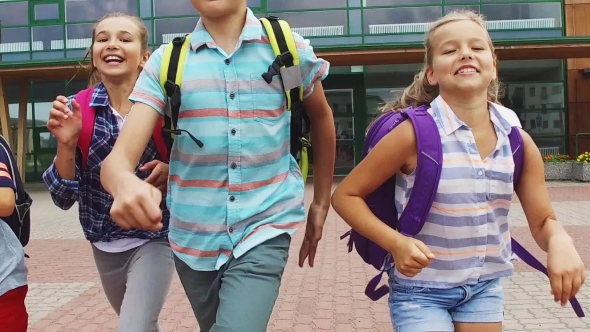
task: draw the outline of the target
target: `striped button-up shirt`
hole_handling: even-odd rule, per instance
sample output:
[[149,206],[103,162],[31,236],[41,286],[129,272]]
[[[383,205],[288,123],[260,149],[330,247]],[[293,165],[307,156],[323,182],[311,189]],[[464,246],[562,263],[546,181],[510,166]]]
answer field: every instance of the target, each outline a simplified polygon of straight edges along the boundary
[[[227,262],[230,256],[239,257],[255,246],[281,234],[294,232],[305,219],[304,186],[298,165],[290,153],[290,112],[285,109],[286,100],[279,77],[275,76],[270,85],[261,78],[275,58],[264,27],[248,8],[246,22],[234,52],[228,55],[214,41],[200,20],[192,34],[182,78],[182,96],[178,127],[189,132],[203,142],[204,146],[200,149],[187,134],[176,135],[171,154],[168,203],[171,212],[170,243],[177,256],[195,270],[207,271],[218,269]],[[151,56],[139,78],[131,97],[132,101],[148,104],[163,115],[165,111],[166,97],[158,82],[163,52],[163,45]],[[317,58],[307,40],[295,34],[303,80],[304,98],[312,93],[314,84],[327,76],[329,64]]]
[[[161,205],[164,228],[156,232],[141,230],[124,230],[115,223],[110,216],[110,209],[113,203],[113,197],[105,191],[100,182],[100,171],[103,161],[111,151],[119,134],[119,128],[115,114],[111,110],[107,91],[104,84],[100,83],[95,87],[89,106],[95,108],[96,114],[93,134],[89,150],[86,168],[81,173],[81,154],[77,149],[75,165],[75,181],[64,179],[60,176],[55,164],[55,160],[43,174],[43,179],[49,190],[54,203],[60,208],[66,210],[70,208],[75,202],[79,202],[79,218],[86,239],[92,242],[110,242],[114,240],[129,238],[150,239],[166,237],[168,233],[169,213],[163,200]],[[140,167],[154,159],[161,160],[152,138],[135,169],[135,174],[141,179],[146,179],[152,171],[139,171]],[[72,110],[71,101],[76,95],[68,97],[68,108]]]
[[[513,194],[513,183],[514,163],[508,135],[512,126],[520,127],[520,123],[514,112],[499,105],[489,103],[490,117],[495,129],[498,140],[494,151],[485,159],[481,158],[472,132],[468,126],[458,118],[445,101],[440,96],[432,102],[429,112],[435,120],[442,140],[443,160],[440,182],[434,202],[424,226],[416,238],[426,244],[436,257],[429,266],[412,278],[407,278],[396,270],[394,276],[402,285],[438,288],[449,288],[512,275],[511,251],[509,227],[507,218]],[[400,215],[409,200],[416,174],[405,175],[399,171],[396,183],[396,207]]]

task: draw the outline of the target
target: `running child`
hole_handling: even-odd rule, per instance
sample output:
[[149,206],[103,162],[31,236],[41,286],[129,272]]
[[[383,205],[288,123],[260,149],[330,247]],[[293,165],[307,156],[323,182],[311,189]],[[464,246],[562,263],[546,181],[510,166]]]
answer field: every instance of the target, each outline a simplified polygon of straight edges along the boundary
[[545,184],[543,163],[539,150],[529,135],[519,128],[524,144],[524,164],[518,185],[513,183],[515,166],[508,136],[514,126],[520,127],[519,120],[513,111],[498,105],[499,85],[497,74],[497,62],[492,42],[481,15],[468,11],[451,12],[433,23],[425,37],[425,65],[400,99],[385,106],[384,111],[399,111],[409,107],[428,106],[428,115],[433,118],[441,137],[443,165],[437,192],[423,228],[414,238],[403,236],[376,217],[365,202],[366,197],[396,174],[395,202],[399,218],[408,201],[416,178],[417,150],[415,130],[410,120],[403,122],[380,140],[361,163],[343,180],[332,196],[333,207],[354,230],[388,251],[393,256],[394,266],[389,272],[391,317],[397,332],[450,331],[468,331],[489,332],[502,331],[503,311],[503,290],[500,279],[512,275],[510,236],[507,218],[514,190],[518,196],[527,217],[531,233],[541,249],[548,253],[548,267],[553,298],[563,305],[576,294],[585,280],[585,269],[571,238],[556,219]]
[[[176,269],[202,331],[233,331],[256,332],[265,331],[278,293],[290,246],[291,236],[305,220],[304,183],[296,160],[290,153],[290,113],[286,109],[285,93],[278,76],[268,83],[262,78],[275,58],[268,36],[260,21],[246,5],[247,0],[191,0],[201,17],[190,37],[190,47],[187,51],[182,78],[182,100],[177,127],[183,132],[175,137],[171,155],[168,204],[171,212],[170,242],[175,255]],[[161,211],[157,208],[162,194],[149,184],[138,180],[131,172],[158,120],[164,113],[167,100],[159,81],[163,52],[162,46],[152,55],[140,77],[130,98],[136,105],[112,152],[103,164],[101,180],[105,188],[115,199],[111,212],[113,219],[125,229],[161,227]],[[328,63],[316,57],[309,43],[299,36],[294,34],[304,91],[303,103],[311,120],[311,139],[313,146],[314,197],[308,214],[305,238],[299,254],[299,266],[309,257],[309,265],[313,266],[315,254],[329,207],[335,155],[335,132],[332,113],[324,94],[321,82],[328,74]]]
[[[138,77],[149,57],[148,30],[138,18],[120,13],[113,13],[107,15],[95,24],[92,30],[92,45],[89,49],[91,72],[87,105],[73,97],[58,96],[53,104],[47,126],[58,141],[57,155],[52,164],[42,175],[56,205],[65,211],[78,201],[80,220],[86,239],[92,243],[91,247],[106,297],[119,317],[119,331],[159,331],[157,321],[169,289],[174,268],[172,253],[167,239],[169,214],[163,201],[155,203],[162,214],[162,227],[157,230],[124,230],[111,219],[109,214],[113,199],[103,188],[100,182],[100,172],[102,163],[112,149],[132,107],[128,98]],[[130,172],[138,179],[165,191],[169,166],[163,162],[153,140],[151,140]],[[94,107],[96,113],[92,138],[86,156],[77,148],[82,126],[81,114],[84,107]]]

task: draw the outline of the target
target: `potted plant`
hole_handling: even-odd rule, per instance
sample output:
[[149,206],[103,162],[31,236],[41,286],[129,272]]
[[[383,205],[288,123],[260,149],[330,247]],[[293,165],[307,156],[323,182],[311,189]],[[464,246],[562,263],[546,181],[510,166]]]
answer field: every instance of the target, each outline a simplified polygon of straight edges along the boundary
[[581,181],[590,181],[590,152],[584,152],[577,157],[576,161],[573,166],[572,171],[573,179]]
[[555,154],[557,155],[547,155],[543,157],[545,172],[545,180],[571,180],[572,176],[572,167],[573,163],[569,155]]

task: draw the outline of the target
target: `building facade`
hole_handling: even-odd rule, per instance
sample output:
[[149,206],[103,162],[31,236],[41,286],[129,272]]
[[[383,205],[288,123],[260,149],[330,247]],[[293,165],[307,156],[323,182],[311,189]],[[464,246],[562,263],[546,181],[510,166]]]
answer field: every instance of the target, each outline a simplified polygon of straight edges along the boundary
[[[259,16],[270,14],[288,20],[296,32],[310,39],[318,55],[332,62],[331,74],[324,83],[327,98],[334,113],[337,138],[336,175],[347,174],[360,160],[366,126],[376,115],[380,105],[399,94],[412,80],[415,73],[420,69],[423,56],[422,42],[429,23],[453,9],[466,8],[480,12],[487,17],[487,26],[498,49],[500,78],[507,92],[501,102],[516,111],[524,127],[533,137],[544,154],[575,153],[575,135],[590,130],[590,94],[584,91],[588,85],[584,69],[590,66],[590,39],[590,27],[582,22],[590,20],[590,5],[581,1],[519,0],[515,1],[477,0],[248,0],[249,6]],[[0,77],[2,89],[0,104],[0,121],[2,132],[8,133],[27,182],[40,181],[42,172],[48,167],[56,153],[56,140],[45,127],[51,103],[57,95],[73,94],[86,86],[86,71],[78,69],[91,42],[92,24],[108,12],[119,11],[139,16],[148,28],[152,47],[156,47],[193,30],[199,16],[188,0],[0,0]],[[590,149],[590,140],[581,137],[580,150]]]

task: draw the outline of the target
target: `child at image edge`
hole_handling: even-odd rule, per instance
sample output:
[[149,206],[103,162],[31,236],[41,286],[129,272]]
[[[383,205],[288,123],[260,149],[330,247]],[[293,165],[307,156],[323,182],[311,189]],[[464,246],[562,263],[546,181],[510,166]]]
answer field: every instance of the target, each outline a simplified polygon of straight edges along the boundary
[[411,106],[430,105],[429,113],[435,120],[442,140],[443,160],[440,184],[427,220],[419,234],[415,238],[405,237],[379,220],[366,205],[364,199],[388,179],[397,174],[395,204],[400,215],[411,194],[417,160],[416,140],[412,122],[406,120],[383,138],[368,155],[342,182],[333,194],[332,203],[334,208],[351,227],[392,254],[396,266],[389,271],[391,319],[397,332],[453,331],[464,332],[502,332],[503,310],[503,291],[500,278],[513,274],[507,216],[514,190],[517,194],[528,220],[531,233],[541,249],[548,253],[547,263],[553,297],[563,305],[576,294],[585,280],[585,269],[570,237],[556,220],[544,180],[544,166],[539,150],[529,135],[521,129],[525,152],[523,171],[518,186],[513,187],[514,164],[508,136],[512,126],[521,126],[515,113],[497,104],[499,87],[494,49],[482,17],[470,11],[451,12],[435,22],[425,36],[425,66],[398,101],[385,106],[386,111],[397,111]]
[[[228,331],[259,332],[265,331],[277,297],[290,246],[291,236],[305,220],[304,183],[297,162],[290,153],[290,112],[285,110],[286,98],[279,77],[275,77],[269,85],[262,77],[275,57],[263,26],[246,4],[247,0],[191,0],[201,16],[191,36],[182,78],[182,101],[177,128],[187,131],[175,136],[170,163],[169,188],[167,202],[170,212],[170,243],[174,253],[177,271],[202,332]],[[150,185],[137,179],[131,171],[165,107],[166,98],[159,81],[163,50],[161,46],[149,59],[130,97],[136,103],[114,148],[102,166],[101,179],[104,188],[115,197],[110,216],[123,228],[154,229],[160,227],[161,211],[157,208],[162,194]],[[332,112],[326,100],[321,83],[328,73],[328,63],[316,57],[309,42],[294,34],[299,57],[304,91],[303,103],[311,121],[311,141],[313,145],[313,170],[314,194],[308,214],[305,237],[299,255],[300,267],[309,256],[309,265],[313,266],[314,258],[330,203],[335,154],[335,132]],[[200,148],[186,132],[204,143]]]
[[[118,332],[159,332],[158,318],[169,290],[174,270],[172,252],[167,238],[169,215],[163,200],[155,204],[163,214],[163,227],[159,230],[125,230],[114,223],[109,214],[113,199],[102,187],[100,181],[101,164],[110,152],[122,127],[126,126],[127,115],[133,104],[127,99],[149,55],[148,32],[141,20],[136,17],[120,13],[110,13],[97,22],[92,29],[92,45],[89,52],[92,69],[89,86],[93,88],[90,105],[81,105],[72,97],[58,96],[53,104],[47,126],[58,141],[57,156],[49,168],[44,172],[43,177],[55,204],[66,211],[77,201],[79,206],[79,217],[86,239],[91,242],[92,252],[106,297],[119,317]],[[152,139],[140,152],[142,159],[135,163],[133,175],[140,181],[145,181],[166,191],[168,165],[162,162]],[[87,160],[86,167],[82,168],[81,155],[77,150],[77,144],[82,125],[81,110],[82,106],[95,108],[96,112],[94,128]]]

